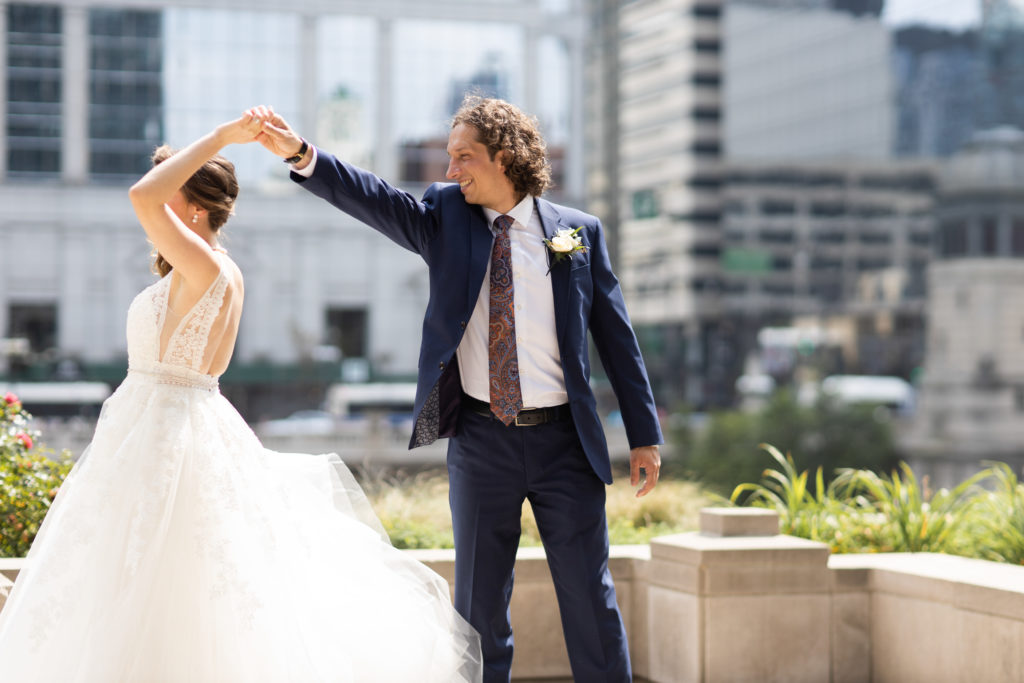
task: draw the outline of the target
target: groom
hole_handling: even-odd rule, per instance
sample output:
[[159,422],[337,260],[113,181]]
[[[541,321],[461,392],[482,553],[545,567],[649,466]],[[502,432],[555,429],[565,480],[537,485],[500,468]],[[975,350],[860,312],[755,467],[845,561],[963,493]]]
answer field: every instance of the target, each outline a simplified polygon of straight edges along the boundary
[[423,327],[412,448],[449,436],[447,461],[456,552],[455,607],[481,633],[486,682],[509,681],[513,646],[509,609],[523,500],[530,500],[547,555],[556,590],[567,648],[575,681],[630,681],[631,673],[626,636],[607,563],[609,550],[604,486],[612,481],[608,450],[591,388],[587,333],[591,335],[620,405],[631,449],[631,482],[643,496],[657,484],[662,436],[647,375],[609,259],[600,223],[595,217],[541,198],[551,181],[545,146],[534,120],[506,101],[468,96],[453,119],[447,148],[451,183],[431,184],[421,201],[305,142],[280,116],[261,106],[250,111],[265,121],[260,142],[291,164],[293,181],[422,257],[429,267],[430,295]]

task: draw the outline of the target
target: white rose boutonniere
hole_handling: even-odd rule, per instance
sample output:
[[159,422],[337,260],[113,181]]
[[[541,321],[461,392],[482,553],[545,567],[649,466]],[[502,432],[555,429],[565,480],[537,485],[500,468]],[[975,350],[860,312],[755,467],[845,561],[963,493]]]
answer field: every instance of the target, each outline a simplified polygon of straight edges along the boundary
[[567,259],[571,260],[576,253],[585,251],[589,248],[582,244],[582,239],[578,234],[582,228],[581,226],[574,229],[566,228],[558,230],[552,238],[543,240],[551,253],[549,274],[552,267],[560,261]]

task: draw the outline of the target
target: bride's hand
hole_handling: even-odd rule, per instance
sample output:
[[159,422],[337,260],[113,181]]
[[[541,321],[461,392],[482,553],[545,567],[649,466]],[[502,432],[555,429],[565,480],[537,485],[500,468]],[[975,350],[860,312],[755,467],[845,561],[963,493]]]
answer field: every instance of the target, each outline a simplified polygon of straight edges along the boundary
[[261,120],[261,129],[256,139],[270,152],[282,158],[286,159],[295,155],[299,152],[303,142],[302,138],[295,132],[284,118],[265,105],[260,105],[245,112]]
[[229,144],[245,144],[255,141],[261,130],[262,120],[252,112],[247,112],[235,120],[226,122],[217,127],[216,132],[217,137],[224,147]]

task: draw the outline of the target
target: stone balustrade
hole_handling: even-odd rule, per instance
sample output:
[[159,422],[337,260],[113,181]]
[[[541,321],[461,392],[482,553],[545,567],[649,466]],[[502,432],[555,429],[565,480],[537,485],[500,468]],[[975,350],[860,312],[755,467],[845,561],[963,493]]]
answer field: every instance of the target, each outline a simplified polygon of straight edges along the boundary
[[[713,508],[702,511],[700,531],[657,538],[648,546],[614,546],[610,563],[629,637],[636,678],[654,683],[719,682],[910,683],[1020,682],[1024,675],[1024,567],[928,553],[830,556],[825,545],[778,534],[778,518],[772,510]],[[551,577],[541,548],[522,548],[518,554],[512,608],[517,650],[512,675],[518,681],[566,681],[571,679]],[[452,583],[455,555],[449,550],[407,551]],[[0,608],[22,560],[0,559]]]

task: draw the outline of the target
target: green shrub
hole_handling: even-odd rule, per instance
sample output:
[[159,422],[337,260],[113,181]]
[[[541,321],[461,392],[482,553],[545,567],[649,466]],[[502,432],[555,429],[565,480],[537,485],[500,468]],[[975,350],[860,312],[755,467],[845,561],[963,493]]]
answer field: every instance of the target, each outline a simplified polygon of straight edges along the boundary
[[791,455],[784,456],[777,448],[768,444],[759,444],[778,464],[779,469],[765,469],[762,474],[762,483],[743,483],[735,487],[728,501],[734,504],[740,502],[774,508],[780,517],[780,532],[822,542],[834,535],[838,521],[846,512],[846,505],[836,491],[844,483],[836,478],[825,487],[822,468],[818,467],[816,471],[814,491],[808,484],[808,470],[798,472]]
[[[873,406],[844,406],[826,396],[810,408],[800,405],[790,391],[780,391],[775,394],[760,412],[752,413],[729,411],[712,415],[707,428],[695,438],[691,447],[680,446],[676,449],[682,453],[679,462],[686,475],[697,480],[714,491],[725,494],[741,483],[759,481],[764,466],[757,449],[761,443],[771,443],[784,452],[799,452],[803,463],[813,472],[820,466],[826,478],[831,478],[839,468],[861,468],[885,472],[897,464],[896,448],[886,411]],[[813,491],[815,482],[807,482]]]
[[865,470],[847,471],[852,492],[862,492],[868,496],[866,503],[855,508],[861,516],[865,510],[876,519],[880,516],[884,523],[878,529],[893,547],[879,547],[878,551],[917,552],[956,552],[965,550],[957,533],[970,519],[978,490],[977,483],[992,476],[991,470],[983,470],[951,489],[929,490],[925,484],[919,481],[906,463],[900,463],[899,470],[886,477]]
[[1020,483],[1012,468],[1004,463],[995,463],[992,467],[994,490],[985,492],[978,497],[975,513],[965,528],[963,545],[970,544],[974,549],[974,554],[984,559],[1024,565],[1024,484]]
[[[1003,510],[1013,509],[1005,503],[1008,494],[991,494],[991,498],[982,498],[980,483],[993,476],[993,470],[981,471],[952,489],[929,490],[926,482],[919,481],[909,466],[903,463],[889,475],[880,475],[870,470],[843,468],[826,486],[820,466],[816,474],[815,493],[808,487],[808,470],[798,471],[791,455],[784,456],[773,446],[761,445],[778,464],[777,469],[765,469],[761,483],[743,483],[733,490],[729,502],[774,508],[779,513],[781,532],[828,544],[833,552],[943,552],[977,557],[985,556],[971,532],[983,522],[993,538],[1005,535],[1006,515],[997,517],[979,509],[982,500]],[[1012,488],[1023,511],[1024,498],[1013,477]],[[989,552],[990,559],[997,559],[995,552]]]
[[454,541],[451,527],[439,528],[432,524],[414,519],[390,518],[381,521],[394,547],[401,549],[454,548]]
[[27,553],[52,502],[73,465],[66,451],[56,460],[51,451],[38,447],[39,433],[29,428],[31,417],[14,394],[7,394],[0,402],[0,557],[22,557]]
[[[444,472],[428,471],[409,476],[375,477],[361,482],[393,545],[399,548],[450,548],[454,546],[448,499],[448,482]],[[699,510],[711,500],[695,483],[665,478],[650,494],[638,499],[634,488],[629,485],[628,475],[618,474],[614,484],[606,489],[607,499],[606,509],[611,544],[642,544],[654,537],[698,528]],[[530,505],[525,503],[522,510],[520,546],[541,546],[540,536]]]

